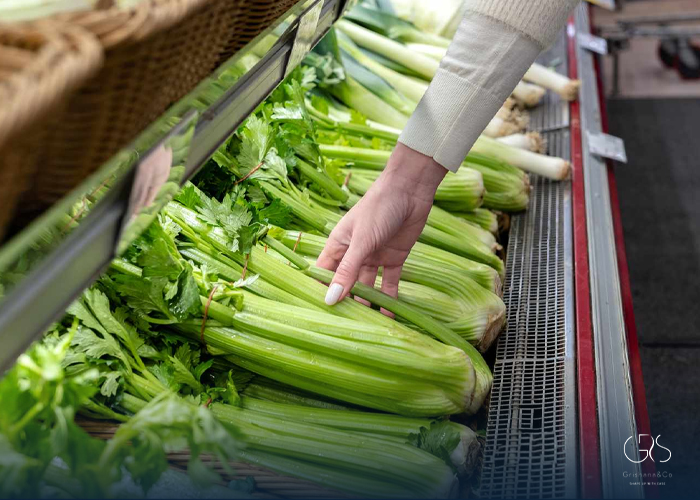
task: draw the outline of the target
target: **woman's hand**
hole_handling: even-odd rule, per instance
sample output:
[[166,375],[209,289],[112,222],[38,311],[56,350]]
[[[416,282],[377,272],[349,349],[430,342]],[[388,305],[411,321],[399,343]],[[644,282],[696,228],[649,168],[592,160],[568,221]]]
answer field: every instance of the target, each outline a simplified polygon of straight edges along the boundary
[[325,299],[327,304],[332,305],[346,297],[357,280],[373,288],[379,267],[383,267],[381,291],[396,298],[402,267],[410,251],[424,228],[438,186],[448,171],[432,159],[398,142],[385,169],[361,200],[345,215],[332,232],[323,251],[316,262],[318,266],[336,272]]

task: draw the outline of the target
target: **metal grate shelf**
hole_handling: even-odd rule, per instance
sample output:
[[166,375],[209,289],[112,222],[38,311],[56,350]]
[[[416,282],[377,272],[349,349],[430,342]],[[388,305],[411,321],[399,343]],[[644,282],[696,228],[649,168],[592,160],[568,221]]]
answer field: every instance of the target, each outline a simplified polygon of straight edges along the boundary
[[[529,210],[512,218],[508,247],[504,301],[507,307],[507,325],[498,342],[488,420],[486,443],[479,493],[482,498],[571,498],[577,495],[574,339],[573,322],[573,253],[571,231],[571,186],[569,181],[555,182],[531,175],[532,189]],[[543,105],[531,113],[530,129],[540,131],[547,141],[549,153],[569,159],[570,155],[569,105],[548,93]],[[546,65],[557,59],[562,71],[567,67],[564,36],[542,60]]]

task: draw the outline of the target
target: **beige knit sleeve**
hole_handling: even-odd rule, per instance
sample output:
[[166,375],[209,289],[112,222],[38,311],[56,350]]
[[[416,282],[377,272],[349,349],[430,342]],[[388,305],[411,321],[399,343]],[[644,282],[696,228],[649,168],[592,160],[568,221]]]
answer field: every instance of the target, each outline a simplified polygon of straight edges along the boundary
[[400,136],[400,142],[434,159],[451,171],[457,170],[473,144],[543,48],[551,44],[564,25],[568,16],[579,0],[465,0],[466,13],[427,91]]

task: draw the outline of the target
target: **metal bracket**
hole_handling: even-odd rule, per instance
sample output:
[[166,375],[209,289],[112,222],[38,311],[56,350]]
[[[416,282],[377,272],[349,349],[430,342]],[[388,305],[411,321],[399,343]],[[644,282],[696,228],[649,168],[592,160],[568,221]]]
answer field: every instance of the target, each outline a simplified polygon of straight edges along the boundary
[[324,2],[320,0],[299,16],[298,26],[296,36],[290,54],[285,71],[285,78],[302,61],[311,48],[317,28]]
[[608,45],[607,40],[601,37],[596,36],[589,33],[579,33],[577,39],[580,46],[592,52],[602,55],[608,55]]
[[618,137],[603,133],[595,133],[588,131],[587,134],[587,142],[589,151],[594,155],[624,163],[627,163],[627,156],[624,141]]

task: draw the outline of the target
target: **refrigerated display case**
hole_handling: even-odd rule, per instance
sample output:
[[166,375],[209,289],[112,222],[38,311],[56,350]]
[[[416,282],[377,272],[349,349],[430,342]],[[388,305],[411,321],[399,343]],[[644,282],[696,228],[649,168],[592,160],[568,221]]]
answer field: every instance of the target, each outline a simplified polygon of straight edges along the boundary
[[[623,497],[636,498],[655,495],[652,487],[641,487],[626,477],[654,472],[652,461],[639,462],[639,448],[626,443],[650,434],[612,162],[590,152],[590,138],[605,131],[605,110],[600,91],[595,55],[579,44],[579,35],[591,33],[588,5],[579,6],[555,46],[540,57],[542,63],[581,81],[580,100],[568,103],[548,92],[543,105],[531,112],[530,129],[542,133],[552,154],[571,160],[572,178],[558,183],[533,175],[529,209],[511,218],[506,255],[505,301],[508,322],[497,343],[483,459],[475,494],[485,498]],[[109,264],[119,248],[131,241],[161,207],[158,199],[149,207],[135,211],[134,198],[140,166],[153,159],[163,144],[181,144],[181,158],[170,161],[172,180],[179,186],[192,176],[338,19],[347,5],[341,0],[307,0],[281,18],[289,25],[257,65],[242,73],[238,81],[214,102],[196,106],[216,82],[216,74],[177,104],[134,143],[31,226],[0,248],[0,284],[4,290],[0,303],[1,369],[6,369]],[[90,214],[78,221],[74,208],[80,200],[91,205]],[[265,32],[229,62],[233,65],[264,40]]]

